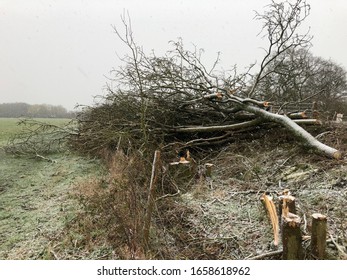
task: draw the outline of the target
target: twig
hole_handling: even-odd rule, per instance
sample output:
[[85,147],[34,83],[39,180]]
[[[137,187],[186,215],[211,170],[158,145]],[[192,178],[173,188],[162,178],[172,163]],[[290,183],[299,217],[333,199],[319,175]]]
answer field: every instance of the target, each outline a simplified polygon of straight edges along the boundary
[[338,250],[341,254],[344,259],[347,259],[347,255],[346,253],[341,247],[334,239],[331,233],[329,233],[330,238],[333,243]]
[[51,248],[50,253],[54,256],[55,260],[59,260],[59,258],[55,252],[54,252]]
[[36,153],[35,157],[40,159],[48,161],[52,163],[57,163],[57,161],[43,156]]
[[251,258],[245,258],[248,260],[260,260],[264,258],[270,257],[284,253],[283,252],[282,248],[281,250],[274,251],[265,253],[255,256]]
[[178,188],[178,191],[176,193],[172,194],[167,194],[160,197],[156,199],[156,202],[160,200],[168,197],[172,197],[176,196],[180,194],[180,190]]
[[217,198],[214,199],[214,200],[209,203],[211,204],[215,204],[213,203],[218,202],[225,206],[227,204],[223,202],[219,199]]
[[303,231],[306,235],[307,231],[307,223],[306,214],[303,214],[303,217],[304,223]]

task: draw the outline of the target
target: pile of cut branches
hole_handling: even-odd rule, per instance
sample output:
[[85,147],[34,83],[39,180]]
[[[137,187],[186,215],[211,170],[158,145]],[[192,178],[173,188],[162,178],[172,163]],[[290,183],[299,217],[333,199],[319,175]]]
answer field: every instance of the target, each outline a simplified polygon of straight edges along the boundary
[[[263,14],[257,14],[257,19],[262,20],[264,35],[268,40],[269,46],[256,75],[251,75],[249,71],[242,74],[236,73],[236,68],[227,72],[217,71],[218,57],[211,69],[206,69],[201,60],[202,51],[197,49],[190,51],[185,49],[181,40],[172,43],[173,49],[160,58],[154,54],[146,55],[141,47],[134,42],[130,19],[125,17],[122,18],[125,29],[124,37],[115,27],[116,34],[129,47],[130,55],[123,57],[123,66],[112,71],[113,77],[107,87],[108,92],[99,106],[85,109],[78,117],[80,134],[75,138],[77,147],[83,151],[94,152],[104,148],[127,149],[132,148],[142,151],[153,151],[158,147],[186,147],[206,145],[218,145],[232,140],[234,131],[247,130],[261,127],[269,123],[274,123],[285,128],[306,145],[322,154],[332,158],[341,158],[341,152],[320,142],[298,124],[318,124],[316,119],[302,120],[302,113],[289,116],[271,112],[271,103],[260,99],[257,89],[261,81],[277,70],[275,60],[290,50],[298,48],[308,48],[311,38],[308,34],[300,35],[295,32],[309,14],[309,6],[305,1],[299,0],[294,3],[286,2],[278,4],[274,2],[268,6],[269,10]],[[305,96],[298,103],[311,99]],[[298,116],[297,121],[292,117]],[[277,106],[282,104],[272,104]]]
[[[84,108],[77,116],[77,126],[70,131],[63,130],[40,124],[28,134],[23,134],[15,146],[34,148],[35,152],[39,131],[43,130],[46,136],[58,132],[65,139],[69,139],[71,146],[85,153],[98,154],[105,150],[136,150],[145,155],[149,155],[148,160],[152,157],[154,150],[167,148],[171,151],[200,146],[217,146],[233,141],[243,132],[249,132],[253,130],[265,130],[270,124],[283,127],[302,143],[322,155],[337,159],[343,157],[341,152],[322,143],[305,130],[301,125],[321,123],[314,117],[305,119],[306,112],[288,112],[285,108],[292,103],[299,104],[316,101],[316,95],[332,87],[336,84],[334,79],[324,84],[323,88],[317,87],[317,94],[303,91],[308,86],[295,85],[296,90],[302,90],[293,101],[293,96],[286,98],[290,91],[281,92],[281,97],[272,98],[267,88],[272,75],[276,75],[276,81],[279,83],[284,64],[288,55],[292,55],[295,50],[308,49],[312,37],[308,34],[298,34],[297,30],[309,14],[310,8],[305,0],[298,0],[293,3],[288,1],[280,3],[272,1],[263,14],[257,13],[255,18],[263,22],[263,35],[268,41],[268,47],[257,71],[251,75],[251,67],[244,73],[237,73],[236,66],[230,71],[218,71],[219,56],[209,70],[202,61],[202,51],[196,48],[192,51],[185,49],[182,40],[171,42],[173,48],[164,55],[158,56],[153,52],[148,55],[135,43],[129,17],[122,16],[125,32],[123,36],[115,27],[115,32],[129,49],[129,54],[122,59],[123,65],[111,72],[106,94],[98,105]],[[56,136],[46,147],[55,141],[59,143],[61,138]],[[347,86],[346,80],[342,79],[340,89]],[[272,89],[281,85],[271,84]],[[306,81],[305,76],[297,81]],[[289,73],[283,73],[284,80]]]
[[21,155],[34,156],[42,159],[46,159],[41,155],[45,155],[62,151],[67,148],[67,143],[72,136],[77,134],[74,126],[73,121],[68,122],[65,124],[59,125],[38,119],[33,119],[29,118],[27,119],[20,119],[17,125],[21,126],[21,131],[10,139],[5,147],[5,152],[17,155]]

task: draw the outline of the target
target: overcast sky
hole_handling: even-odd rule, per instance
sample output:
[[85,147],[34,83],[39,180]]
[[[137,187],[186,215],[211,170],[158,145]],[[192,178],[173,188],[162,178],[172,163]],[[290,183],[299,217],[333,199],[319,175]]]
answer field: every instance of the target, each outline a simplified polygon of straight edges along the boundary
[[[254,10],[262,11],[269,0],[139,0],[0,0],[0,103],[13,102],[26,102],[32,104],[44,103],[63,106],[70,110],[77,104],[93,104],[93,96],[102,94],[110,70],[121,64],[117,56],[122,56],[128,51],[114,33],[112,26],[116,26],[122,31],[120,16],[124,11],[128,11],[131,17],[135,40],[148,52],[154,49],[159,55],[170,48],[169,41],[181,37],[188,48],[193,44],[205,50],[204,57],[208,65],[221,51],[221,66],[227,69],[237,64],[240,71],[250,64],[260,60],[263,53],[261,47],[267,44],[257,35],[261,28],[261,23],[253,19],[255,14]],[[347,69],[347,0],[307,0],[311,7],[311,14],[305,23],[305,28],[311,27],[311,33],[314,37],[312,51],[314,55],[330,59]]]

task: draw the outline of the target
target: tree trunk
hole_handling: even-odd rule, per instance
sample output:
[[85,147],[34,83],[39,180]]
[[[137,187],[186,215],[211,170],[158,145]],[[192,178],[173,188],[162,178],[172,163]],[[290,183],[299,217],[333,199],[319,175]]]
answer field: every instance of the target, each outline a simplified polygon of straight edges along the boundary
[[312,230],[311,243],[311,247],[312,255],[316,258],[321,260],[325,258],[326,240],[327,228],[327,218],[326,216],[319,213],[316,213],[312,214]]
[[282,231],[283,253],[283,260],[298,260],[303,259],[302,239],[300,228],[300,224],[301,220],[299,216],[290,213],[287,217],[282,216]]
[[297,138],[301,140],[310,147],[313,148],[320,153],[331,158],[338,159],[342,158],[341,152],[337,150],[322,143],[288,117],[287,116],[275,114],[254,106],[242,103],[244,104],[239,105],[245,110],[252,113],[266,120],[274,122],[279,124],[283,126],[289,130]]

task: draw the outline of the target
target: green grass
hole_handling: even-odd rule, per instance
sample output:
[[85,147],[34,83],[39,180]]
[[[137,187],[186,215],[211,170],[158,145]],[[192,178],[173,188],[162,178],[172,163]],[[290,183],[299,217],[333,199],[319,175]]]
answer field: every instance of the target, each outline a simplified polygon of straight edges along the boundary
[[[20,157],[5,153],[2,148],[12,136],[21,131],[21,127],[17,125],[19,119],[10,119],[0,118],[0,259],[45,259],[51,256],[50,252],[55,248],[50,248],[55,238],[76,215],[79,210],[79,204],[71,194],[73,190],[73,185],[89,176],[101,171],[99,163],[95,160],[90,160],[73,154],[68,151],[54,154],[49,156],[55,163],[28,157]],[[70,121],[66,119],[38,119],[44,121],[58,125],[62,125]]]
[[[0,147],[5,145],[9,139],[18,133],[22,132],[22,126],[18,125],[20,119],[16,118],[0,118]],[[38,119],[34,119],[40,121],[45,122],[59,126],[67,123],[71,120],[69,119],[62,119],[44,118],[40,118]]]

